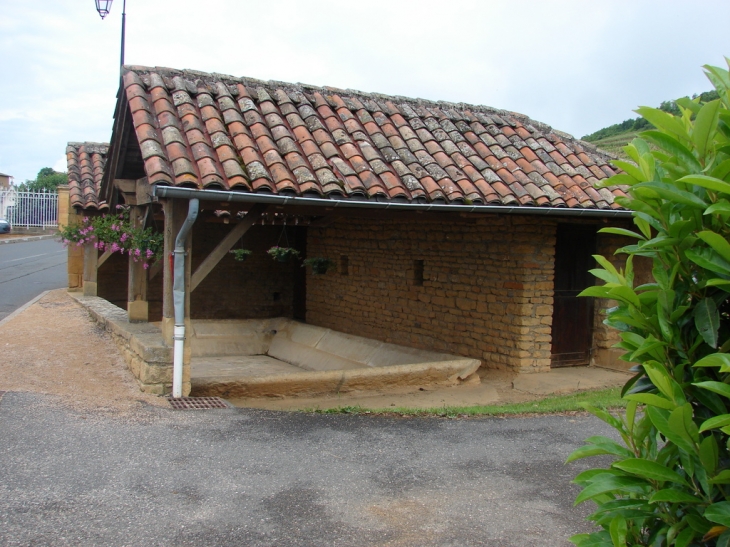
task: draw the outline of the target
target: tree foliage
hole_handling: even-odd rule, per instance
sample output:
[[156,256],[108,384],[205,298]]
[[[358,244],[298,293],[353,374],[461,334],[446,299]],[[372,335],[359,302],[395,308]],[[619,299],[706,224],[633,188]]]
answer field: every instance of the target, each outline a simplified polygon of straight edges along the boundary
[[[641,131],[655,128],[646,118],[640,117],[629,119],[617,124],[612,125],[601,129],[591,134],[582,137],[583,141],[594,142],[624,133]],[[680,115],[680,111],[677,101],[664,101],[659,105],[659,110],[676,115]],[[716,89],[692,96],[693,101],[698,98],[703,103],[718,99],[718,94]],[[684,97],[681,101],[688,98]]]
[[44,167],[39,172],[35,180],[27,180],[19,186],[19,191],[26,191],[37,192],[42,191],[53,192],[57,191],[57,186],[68,184],[68,179],[67,174],[54,171],[51,167]]
[[[677,99],[675,112],[644,107],[636,111],[655,128],[644,132],[624,149],[632,162],[615,161],[624,172],[609,179],[606,185],[625,184],[630,197],[619,202],[632,210],[636,232],[610,227],[601,231],[632,237],[632,243],[617,251],[627,256],[624,268],[617,269],[603,257],[595,257],[600,266],[591,272],[605,284],[584,290],[583,295],[611,299],[619,304],[608,312],[606,323],[619,330],[624,360],[633,363],[635,374],[622,391],[629,402],[625,415],[616,416],[595,408],[585,407],[617,430],[621,443],[602,436],[591,437],[568,460],[607,454],[614,459],[609,468],[592,469],[579,474],[574,481],[583,487],[575,503],[593,500],[598,508],[589,518],[601,527],[599,531],[570,538],[578,547],[677,546],[729,546],[730,538],[730,314],[730,71],[706,65],[704,70],[717,91],[717,99]],[[653,282],[635,287],[632,262],[635,256],[649,257],[653,265]]]

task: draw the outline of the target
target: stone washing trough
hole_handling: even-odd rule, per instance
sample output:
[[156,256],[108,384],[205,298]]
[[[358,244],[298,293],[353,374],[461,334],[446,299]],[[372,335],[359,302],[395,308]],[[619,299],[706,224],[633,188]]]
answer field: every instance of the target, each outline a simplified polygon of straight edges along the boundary
[[193,320],[191,342],[191,396],[250,397],[271,397],[316,395],[409,386],[456,385],[476,372],[480,364],[479,360],[405,347],[347,334],[282,318],[258,320]]

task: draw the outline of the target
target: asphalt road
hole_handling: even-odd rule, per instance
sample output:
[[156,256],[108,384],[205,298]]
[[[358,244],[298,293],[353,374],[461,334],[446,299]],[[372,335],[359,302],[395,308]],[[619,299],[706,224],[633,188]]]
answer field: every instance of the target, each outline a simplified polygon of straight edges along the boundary
[[480,419],[393,418],[366,416],[290,414],[246,409],[184,411],[150,408],[132,419],[64,410],[40,394],[10,392],[0,402],[0,546],[278,546],[421,546],[568,546],[567,537],[590,528],[583,519],[590,506],[571,507],[578,488],[569,481],[589,463],[562,464],[569,453],[588,436],[608,433],[607,428],[595,418],[554,416],[536,418]]
[[67,252],[63,245],[54,239],[47,239],[28,242],[7,244],[0,245],[0,320],[44,291],[59,288],[66,286],[68,281],[66,268]]

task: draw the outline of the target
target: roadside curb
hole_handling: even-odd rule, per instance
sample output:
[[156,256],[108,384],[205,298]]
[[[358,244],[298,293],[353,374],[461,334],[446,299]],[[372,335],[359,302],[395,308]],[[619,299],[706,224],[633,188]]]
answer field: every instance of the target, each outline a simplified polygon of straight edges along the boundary
[[0,245],[34,241],[52,239],[56,237],[55,233],[50,235],[30,236],[14,238],[4,239],[0,239]]
[[46,290],[19,308],[14,311],[10,314],[1,320],[0,321],[0,326],[1,326],[10,320],[24,311],[39,300],[50,292],[50,290]]

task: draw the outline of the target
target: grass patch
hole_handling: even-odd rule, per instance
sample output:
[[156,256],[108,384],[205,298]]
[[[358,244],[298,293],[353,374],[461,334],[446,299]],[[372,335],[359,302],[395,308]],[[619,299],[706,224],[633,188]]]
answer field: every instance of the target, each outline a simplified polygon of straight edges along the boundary
[[365,414],[411,416],[434,416],[443,417],[496,416],[548,414],[584,411],[579,403],[587,403],[598,408],[609,409],[625,408],[627,402],[620,397],[621,387],[581,392],[565,395],[553,396],[538,400],[500,405],[485,405],[458,407],[442,407],[427,409],[419,409],[400,407],[381,409],[370,409],[359,406],[345,406],[327,409],[310,409],[305,411],[323,414]]

